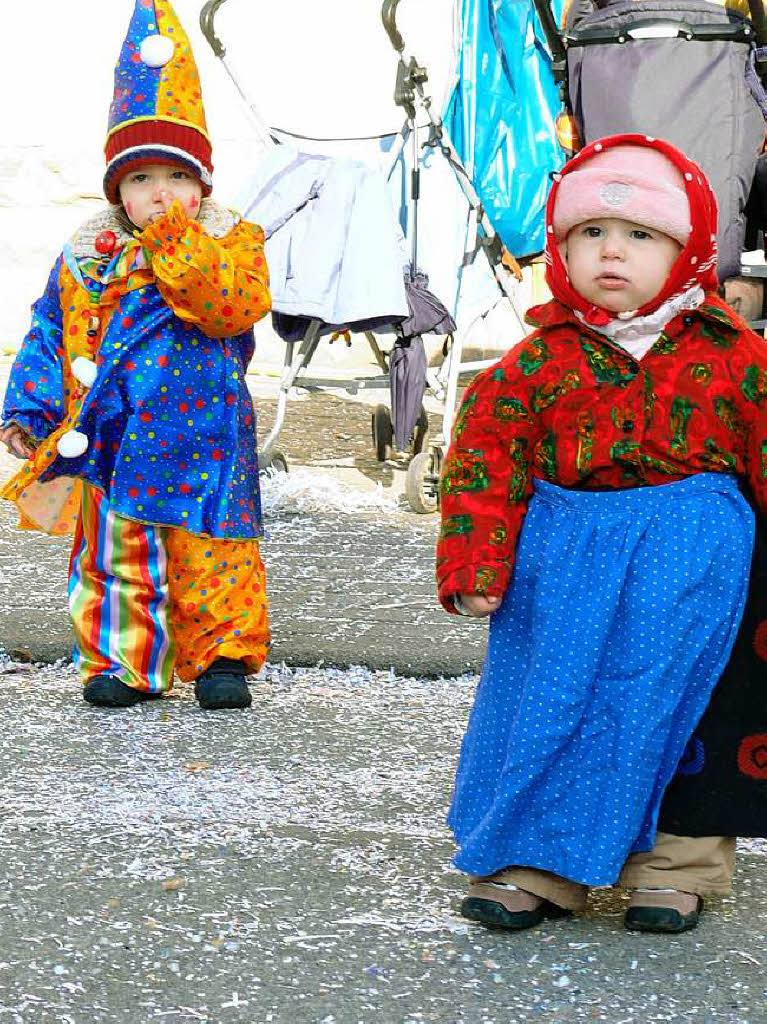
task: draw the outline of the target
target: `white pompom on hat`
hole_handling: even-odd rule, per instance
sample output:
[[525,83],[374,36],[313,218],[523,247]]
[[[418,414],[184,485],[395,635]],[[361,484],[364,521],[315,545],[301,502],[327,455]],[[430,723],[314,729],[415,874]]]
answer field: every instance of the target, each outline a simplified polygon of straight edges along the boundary
[[652,148],[635,145],[620,145],[596,153],[570,173],[563,176],[556,194],[552,217],[553,232],[557,242],[564,240],[571,229],[581,223],[598,218],[619,218],[665,233],[685,247],[691,232],[690,208],[682,174],[664,154]]

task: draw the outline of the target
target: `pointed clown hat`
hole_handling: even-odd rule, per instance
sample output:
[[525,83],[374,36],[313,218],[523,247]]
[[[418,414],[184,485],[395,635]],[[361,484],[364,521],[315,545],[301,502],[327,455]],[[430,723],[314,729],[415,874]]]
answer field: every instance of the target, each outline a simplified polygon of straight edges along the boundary
[[119,203],[118,186],[122,177],[138,164],[150,162],[179,164],[193,173],[202,183],[204,195],[209,195],[212,188],[212,149],[207,130],[199,77],[189,40],[168,0],[135,0],[135,8],[116,68],[114,94],[109,113],[108,132],[105,149],[107,165],[103,185],[107,199],[112,203]]

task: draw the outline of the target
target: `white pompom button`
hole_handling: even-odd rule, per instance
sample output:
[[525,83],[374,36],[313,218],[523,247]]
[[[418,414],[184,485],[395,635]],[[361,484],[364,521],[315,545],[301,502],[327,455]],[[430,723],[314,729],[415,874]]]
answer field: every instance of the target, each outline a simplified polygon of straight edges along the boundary
[[70,459],[79,457],[87,451],[89,442],[86,434],[75,430],[70,430],[62,435],[57,442],[57,448],[60,455],[64,458]]
[[174,52],[174,43],[170,38],[156,34],[145,38],[141,44],[139,52],[140,58],[145,65],[155,68],[163,67],[172,59]]
[[83,385],[88,388],[92,386],[96,378],[97,372],[97,366],[95,362],[84,356],[78,356],[73,361],[71,365],[73,376]]

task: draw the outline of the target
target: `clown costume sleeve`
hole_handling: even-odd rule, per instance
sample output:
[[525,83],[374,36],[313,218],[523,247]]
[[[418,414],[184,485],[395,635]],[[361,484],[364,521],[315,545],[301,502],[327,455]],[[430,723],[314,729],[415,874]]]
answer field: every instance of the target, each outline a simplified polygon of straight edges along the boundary
[[63,318],[59,293],[59,282],[61,263],[59,258],[50,274],[44,294],[32,307],[31,326],[13,363],[6,392],[2,415],[2,425],[16,424],[36,443],[43,441],[56,429],[65,414],[66,400],[62,368],[63,346]]
[[246,332],[270,310],[269,277],[263,251],[264,237],[261,227],[240,220],[226,237],[215,240],[196,220],[189,220],[181,204],[176,200],[165,215],[145,228],[139,238],[149,254],[158,289],[166,302],[181,320],[198,326],[209,337],[228,338]]

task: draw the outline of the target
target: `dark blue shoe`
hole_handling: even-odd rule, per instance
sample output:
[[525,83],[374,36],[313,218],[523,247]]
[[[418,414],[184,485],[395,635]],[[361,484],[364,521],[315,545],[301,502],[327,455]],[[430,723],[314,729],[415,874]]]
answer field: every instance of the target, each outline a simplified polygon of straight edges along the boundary
[[160,698],[163,694],[139,690],[124,683],[116,677],[108,675],[100,675],[92,678],[86,685],[83,692],[83,697],[85,701],[94,706],[123,708],[132,706],[138,703]]
[[249,707],[252,701],[246,678],[246,667],[242,662],[227,658],[218,658],[195,680],[195,696],[201,708],[206,710],[229,709],[243,709]]

